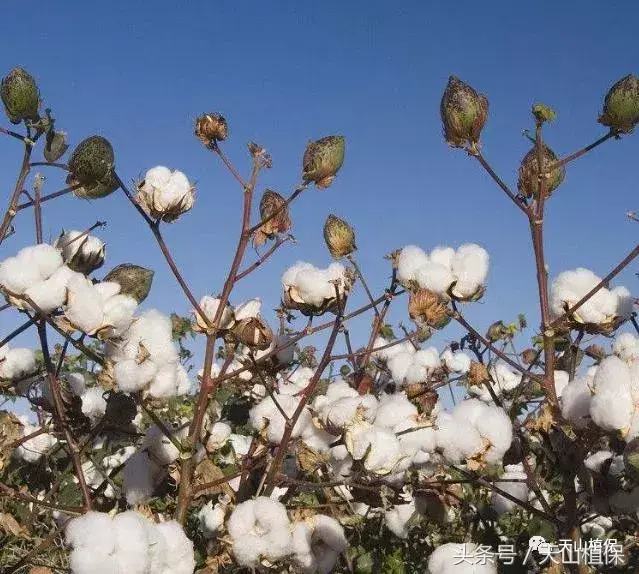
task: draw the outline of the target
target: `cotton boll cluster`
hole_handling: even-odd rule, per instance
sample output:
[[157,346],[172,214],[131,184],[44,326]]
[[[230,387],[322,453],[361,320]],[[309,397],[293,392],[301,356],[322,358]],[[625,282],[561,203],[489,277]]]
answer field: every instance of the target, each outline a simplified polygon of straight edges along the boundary
[[75,272],[67,281],[67,303],[64,310],[66,319],[76,328],[89,335],[105,339],[122,336],[132,323],[133,315],[137,308],[137,301],[128,295],[120,294],[121,286],[114,282],[103,282],[94,284],[84,276]]
[[31,349],[25,348],[11,348],[6,344],[0,348],[0,381],[18,381],[36,372],[37,366],[35,354]]
[[[46,433],[42,433],[24,442],[18,446],[14,452],[14,457],[22,460],[28,463],[36,463],[54,447],[58,441],[52,434]],[[23,438],[35,432],[40,430],[40,427],[29,424],[27,420],[21,417],[21,421],[23,425],[22,434]]]
[[437,247],[429,255],[415,245],[405,246],[399,253],[396,259],[397,277],[401,284],[408,288],[415,284],[436,293],[445,298],[451,297],[461,300],[472,300],[480,297],[483,291],[488,271],[489,256],[487,252],[481,247],[475,244],[464,244],[456,250],[450,247]]
[[[473,559],[474,556],[480,556],[477,545],[473,543],[446,543],[436,548],[429,558],[428,567],[429,574],[497,574],[497,560],[495,556],[492,560],[488,559],[484,560]],[[466,557],[465,561],[462,557]]]
[[231,538],[233,553],[237,562],[243,566],[256,567],[262,559],[274,561],[282,558],[290,553],[292,540],[289,520],[284,505],[267,497],[258,498],[238,504],[227,521],[227,530]]
[[[522,377],[521,373],[513,371],[506,365],[502,363],[497,363],[490,366],[488,370],[491,378],[491,387],[497,397],[501,397],[506,392],[512,391],[518,387],[522,381]],[[476,396],[482,401],[489,402],[493,400],[487,386],[483,384],[479,385],[473,385],[469,386],[469,392]]]
[[145,177],[138,186],[138,198],[141,205],[151,218],[167,222],[171,222],[192,208],[195,200],[194,188],[182,171],[173,170],[163,166],[157,166],[147,171]]
[[510,446],[512,441],[512,424],[507,414],[500,408],[494,405],[489,405],[477,399],[468,399],[458,404],[451,413],[445,412],[440,413],[437,420],[437,443],[444,456],[449,462],[454,464],[466,459],[472,459],[477,464],[485,463],[494,464],[499,462]]
[[[529,489],[526,482],[506,482],[509,480],[520,480],[527,481],[527,476],[521,463],[516,465],[506,465],[504,468],[505,472],[500,477],[499,488],[519,500],[524,501],[528,501]],[[517,507],[516,503],[493,490],[491,502],[493,509],[500,515],[510,511]]]
[[[633,312],[633,300],[628,290],[622,286],[610,290],[604,287],[600,289],[573,313],[573,317],[577,322],[596,325],[609,325],[618,318],[627,319]],[[576,304],[587,294],[601,282],[601,278],[588,269],[578,268],[577,269],[560,273],[552,283],[550,295],[550,301],[551,309],[555,316],[561,316],[568,309]]]
[[292,535],[292,541],[293,559],[303,573],[311,574],[316,572],[322,574],[328,574],[332,572],[339,555],[346,550],[348,545],[343,528],[337,520],[325,515],[317,514],[304,521],[296,523]]
[[[265,398],[251,409],[249,415],[251,424],[257,431],[264,431],[269,441],[275,444],[279,444],[282,439],[285,429],[286,421],[280,409],[290,418],[292,417],[297,408],[300,400],[290,395],[283,395],[279,393],[273,393],[273,397],[269,396]],[[293,438],[299,437],[308,425],[312,424],[310,411],[305,407],[293,428],[291,436]]]
[[624,438],[629,441],[639,435],[639,364],[629,365],[616,356],[610,356],[601,362],[594,376],[593,383],[593,394],[589,410],[592,421],[598,426],[605,430],[619,430]]
[[298,309],[305,313],[311,314],[315,313],[319,314],[332,308],[337,299],[343,300],[352,285],[352,278],[343,265],[339,263],[333,263],[324,269],[318,268],[309,263],[299,262],[286,270],[281,279],[284,291],[283,304],[290,309]]
[[114,380],[120,391],[127,392],[135,392],[145,389],[149,395],[156,397],[167,397],[185,394],[190,390],[190,381],[185,369],[180,363],[177,349],[172,340],[172,327],[170,318],[155,310],[149,310],[137,317],[119,341],[109,341],[106,350],[106,355],[114,364]]
[[66,526],[66,541],[73,549],[69,558],[72,574],[88,574],[122,572],[129,574],[143,574],[149,572],[161,574],[192,574],[196,564],[193,551],[193,545],[177,522],[173,521],[156,524],[137,512],[129,511],[119,514],[112,518],[108,514],[91,511],[68,522]]

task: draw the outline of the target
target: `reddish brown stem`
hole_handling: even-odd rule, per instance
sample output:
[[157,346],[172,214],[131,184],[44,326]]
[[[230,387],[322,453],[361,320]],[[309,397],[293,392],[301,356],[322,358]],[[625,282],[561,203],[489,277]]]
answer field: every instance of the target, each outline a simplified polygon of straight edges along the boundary
[[526,207],[495,172],[479,150],[477,152],[472,154],[479,162],[485,170],[490,176],[511,200],[521,211],[525,213],[527,212]]
[[2,222],[0,225],[0,245],[4,240],[14,217],[17,212],[17,205],[25,182],[30,170],[30,159],[32,151],[32,146],[25,143],[25,147],[21,167],[9,205]]
[[612,138],[616,137],[618,134],[613,130],[596,140],[596,141],[566,157],[558,160],[547,168],[546,173],[549,173],[558,168],[584,155],[593,149]]
[[283,237],[278,237],[271,247],[256,261],[250,265],[245,269],[236,275],[235,279],[236,283],[251,273],[260,266],[282,245],[291,239],[290,235]]

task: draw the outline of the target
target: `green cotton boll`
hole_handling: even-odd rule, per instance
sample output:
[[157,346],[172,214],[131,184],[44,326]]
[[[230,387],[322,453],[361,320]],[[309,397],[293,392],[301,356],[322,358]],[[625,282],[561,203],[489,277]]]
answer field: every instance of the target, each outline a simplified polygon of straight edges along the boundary
[[303,171],[302,176],[305,183],[314,182],[319,189],[327,188],[332,182],[343,164],[345,152],[345,138],[342,136],[328,136],[308,144],[303,157]]
[[608,92],[605,98],[603,111],[597,121],[602,124],[609,127],[614,131],[618,133],[629,133],[633,131],[635,126],[639,121],[639,78],[631,74],[616,82]]
[[129,263],[125,263],[117,266],[113,269],[104,277],[103,282],[114,282],[120,285],[121,289],[119,294],[128,295],[135,299],[138,303],[142,303],[148,295],[152,285],[154,274],[153,270]]
[[8,75],[3,78],[0,89],[0,94],[9,120],[14,124],[18,124],[23,121],[30,120],[37,121],[39,117],[38,111],[40,103],[39,91],[34,78],[23,68],[17,67],[10,71]]

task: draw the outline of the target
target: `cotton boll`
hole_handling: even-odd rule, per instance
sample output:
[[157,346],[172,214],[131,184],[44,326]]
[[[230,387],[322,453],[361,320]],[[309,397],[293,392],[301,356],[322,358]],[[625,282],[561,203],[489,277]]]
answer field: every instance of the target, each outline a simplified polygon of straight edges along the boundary
[[384,512],[384,519],[386,527],[399,538],[407,538],[408,534],[408,523],[410,519],[414,514],[416,510],[414,501],[407,504],[395,505],[389,510]]
[[103,325],[103,302],[98,294],[92,286],[86,279],[79,280],[74,276],[68,281],[67,301],[67,305],[65,309],[65,316],[73,325],[88,335],[94,335]]
[[37,271],[41,280],[43,281],[49,278],[57,269],[63,265],[62,256],[60,250],[48,244],[42,243],[37,245],[26,247],[20,250],[17,255],[17,259],[26,267],[34,267]]
[[[218,311],[218,308],[221,302],[220,298],[209,296],[203,296],[199,302],[199,306],[201,310],[210,323],[212,323]],[[232,327],[234,320],[233,310],[228,304],[223,311],[219,320],[218,323],[220,329],[228,329]],[[201,328],[206,329],[207,327],[206,321],[196,312],[197,323]]]
[[92,511],[86,513],[69,521],[66,526],[65,534],[66,543],[73,546],[74,550],[89,549],[98,554],[108,555],[114,553],[116,546],[116,536],[113,527],[111,518],[108,514]]
[[259,315],[261,307],[261,298],[256,298],[247,301],[238,305],[234,309],[235,319],[239,321],[250,318],[256,317]]
[[378,403],[374,396],[370,395],[361,396],[355,391],[356,396],[343,397],[332,401],[327,397],[318,397],[314,403],[314,408],[320,419],[328,430],[337,433],[353,420],[359,411],[365,420],[371,421],[374,420],[378,405]]
[[437,445],[441,449],[446,460],[452,464],[456,464],[480,449],[482,445],[482,439],[479,433],[469,422],[456,420],[450,413],[442,412],[437,419]]
[[606,461],[611,459],[615,455],[610,451],[604,450],[600,450],[592,454],[585,459],[584,462],[585,467],[592,472],[600,472],[603,465]]
[[[394,355],[389,359],[387,365],[391,373],[392,378],[397,384],[401,385],[408,374],[413,364],[413,357],[414,353],[408,352],[402,352]],[[416,365],[416,372],[420,374],[424,371],[421,365]],[[415,378],[416,375],[412,375],[411,378]]]
[[[19,445],[14,452],[14,457],[21,459],[29,463],[35,463],[41,459],[45,454],[53,448],[58,441],[52,434],[43,433],[28,440]],[[26,436],[40,429],[36,427],[26,424],[23,429],[23,436]]]
[[[490,366],[488,370],[492,381],[491,385],[493,391],[497,397],[502,396],[504,392],[508,392],[515,389],[520,385],[522,378],[520,373],[512,371],[509,367],[502,363],[497,363]],[[480,386],[469,386],[469,392],[477,396],[481,400],[485,402],[492,402],[492,396],[486,385],[482,384]]]
[[155,527],[144,517],[135,511],[128,511],[116,515],[112,521],[112,527],[115,531],[116,543],[115,559],[119,566],[119,571],[129,574],[147,574],[149,565],[149,529]]
[[[157,462],[161,464],[169,464],[173,462],[178,458],[180,451],[173,443],[160,427],[156,425],[152,425],[148,429],[146,433],[143,445],[149,452],[152,458]],[[164,426],[172,432],[172,436],[178,441],[188,433],[188,428],[185,427],[177,431],[172,428],[171,424],[164,421]]]
[[42,312],[46,314],[50,313],[63,305],[66,299],[67,293],[67,285],[70,277],[75,273],[66,266],[62,266],[54,272],[52,276],[46,280],[35,284],[26,290],[24,295]]
[[107,300],[104,304],[103,311],[103,324],[112,327],[113,336],[117,336],[122,335],[130,325],[135,311],[138,305],[137,301],[131,297],[126,295],[115,295]]
[[69,386],[71,390],[76,396],[80,396],[84,393],[86,389],[86,385],[84,375],[80,372],[73,372],[66,375],[65,379]]
[[130,359],[115,364],[114,369],[114,379],[117,386],[120,391],[129,393],[138,391],[145,387],[148,382],[154,377],[157,372],[157,366],[151,361],[145,361],[139,365],[134,359]]
[[93,387],[86,390],[81,396],[82,406],[81,404],[81,409],[84,415],[88,417],[92,422],[94,424],[103,417],[106,411],[106,401],[103,396],[104,390],[99,387]]
[[469,371],[471,363],[470,357],[464,351],[457,351],[453,352],[449,347],[441,355],[441,361],[450,372],[464,374]]
[[573,424],[578,429],[584,428],[588,425],[592,395],[591,385],[593,380],[589,377],[583,377],[572,380],[562,391],[560,404],[562,416]]
[[639,361],[639,339],[630,333],[624,333],[617,336],[613,345],[612,350],[614,354],[627,363],[633,363]]
[[0,262],[0,285],[9,292],[15,295],[21,295],[29,288],[41,282],[41,278],[38,268],[33,265],[25,266],[23,261],[15,257],[10,257]]
[[593,519],[586,522],[581,525],[581,529],[582,533],[588,535],[593,538],[603,539],[607,531],[613,528],[613,522],[609,517],[603,516],[595,516]]
[[482,437],[490,441],[491,447],[485,455],[486,461],[490,463],[496,463],[500,461],[512,443],[512,423],[503,409],[495,406],[488,406],[482,415],[476,422],[475,426]]
[[125,493],[128,504],[133,505],[146,501],[151,497],[155,489],[157,479],[161,475],[162,471],[161,467],[150,459],[148,453],[144,451],[138,451],[127,459],[123,472],[123,489]]
[[208,438],[206,444],[206,450],[210,452],[221,449],[228,441],[232,433],[230,425],[226,422],[218,421],[212,425],[208,432]]
[[403,457],[400,443],[391,430],[381,427],[376,427],[365,421],[358,421],[348,427],[344,436],[346,447],[354,460],[364,459],[364,465],[367,470],[379,474],[387,474],[392,471]]
[[216,536],[216,532],[223,526],[226,506],[217,502],[214,507],[213,504],[210,500],[200,511],[198,514],[198,518],[200,527],[206,538],[212,538]]
[[437,443],[437,438],[436,431],[431,427],[420,427],[413,421],[406,419],[394,427],[393,431],[397,436],[404,454],[412,459],[414,463],[420,464],[429,460],[431,456],[422,456],[431,453],[435,450]]
[[314,370],[306,367],[302,367],[297,369],[292,373],[286,376],[282,375],[278,375],[278,391],[280,394],[291,395],[295,395],[302,391],[309,383],[315,372]]
[[302,440],[309,448],[316,452],[322,453],[330,451],[330,444],[336,441],[338,437],[329,433],[322,429],[317,427],[313,424],[308,424],[302,433]]
[[632,378],[630,369],[627,364],[617,357],[611,356],[601,362],[593,380],[594,393],[590,406],[590,414],[593,421],[596,425],[606,430],[621,430],[630,425],[634,412],[634,392],[636,383]]
[[0,355],[0,380],[18,380],[34,373],[38,369],[34,352],[30,349],[26,348],[9,348],[5,345],[4,350],[4,355]]
[[417,274],[420,268],[428,262],[428,256],[422,249],[414,245],[407,245],[400,252],[397,259],[397,279],[402,285],[407,286],[410,281],[417,281]]
[[261,557],[276,561],[290,553],[292,541],[290,529],[290,523],[284,506],[280,503],[267,497],[258,498],[238,504],[227,522],[227,529],[233,543],[233,552],[238,563],[244,566],[255,566]]
[[186,535],[180,524],[173,520],[172,521],[161,523],[156,525],[156,530],[162,537],[166,548],[165,555],[165,566],[161,574],[192,574],[195,568],[196,563],[193,548],[193,543]]
[[159,368],[148,388],[149,394],[154,397],[167,397],[176,396],[179,382],[178,379],[178,369],[179,365],[176,363],[168,363]]
[[[485,564],[483,560],[473,559],[473,556],[481,556],[478,552],[478,546],[473,543],[466,543],[462,544],[454,543],[446,543],[436,548],[431,555],[428,562],[428,571],[432,574],[497,574],[497,558],[493,557],[492,561],[487,558]],[[467,556],[466,560],[462,559]]]
[[488,272],[489,256],[485,249],[475,244],[464,244],[458,248],[452,260],[451,265],[452,271],[456,281],[455,287],[453,289],[453,294],[459,297],[464,298],[471,297],[484,285]]
[[129,446],[120,448],[116,452],[111,455],[105,456],[102,460],[102,466],[109,471],[114,469],[118,467],[122,464],[126,462],[130,456],[131,456],[136,452],[136,448],[131,445]]
[[[273,443],[278,444],[282,439],[285,429],[286,420],[284,418],[272,398],[269,396],[253,407],[249,412],[250,422],[255,429],[260,430],[266,428],[266,432],[269,440]],[[299,400],[289,395],[275,395],[277,402],[288,417],[291,417],[296,410]],[[307,425],[311,423],[311,416],[309,411],[305,409],[300,416],[295,425],[292,432],[291,437],[296,438],[300,436]]]
[[148,170],[145,175],[145,183],[150,186],[157,187],[163,187],[168,184],[171,178],[171,171],[168,167],[162,166],[157,166]]
[[[497,485],[500,489],[506,492],[521,501],[526,502],[528,499],[529,489],[526,482],[505,482],[508,480],[526,480],[527,476],[523,469],[523,465],[506,465],[504,474],[500,476],[500,481]],[[493,490],[491,501],[493,509],[500,515],[505,513],[517,507],[516,503]]]
[[380,397],[379,404],[375,420],[375,425],[391,428],[408,419],[413,419],[418,415],[417,407],[409,401],[404,393],[396,393],[394,394],[385,394]]
[[[422,382],[426,381],[436,369],[440,368],[441,362],[436,348],[431,347],[423,350],[413,351],[411,354],[411,363],[405,373],[403,378],[408,384]],[[402,375],[401,371],[395,372],[391,367],[391,360],[389,367],[396,382],[401,382],[401,379],[395,378],[395,375]]]
[[340,553],[346,549],[347,543],[342,526],[334,518],[320,514],[312,517],[301,523],[296,524],[293,530],[292,546],[295,562],[301,568],[302,572],[328,574],[333,571],[334,566]]

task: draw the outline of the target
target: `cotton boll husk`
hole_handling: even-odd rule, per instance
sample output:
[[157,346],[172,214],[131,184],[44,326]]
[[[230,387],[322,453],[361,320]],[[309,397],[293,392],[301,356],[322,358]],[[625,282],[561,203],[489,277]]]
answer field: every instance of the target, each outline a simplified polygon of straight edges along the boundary
[[417,407],[409,401],[404,393],[397,393],[393,394],[383,394],[380,398],[375,421],[375,425],[391,428],[408,419],[413,419],[418,415]]
[[195,568],[196,563],[193,550],[193,543],[186,535],[180,524],[173,520],[155,525],[156,529],[160,534],[164,541],[165,547],[165,566],[162,574],[192,574]]
[[480,287],[484,285],[488,272],[489,256],[485,249],[475,244],[464,244],[458,248],[452,260],[451,265],[452,271],[456,281],[453,291],[456,296],[463,297],[469,297],[475,294]]
[[450,267],[435,262],[431,260],[427,262],[418,269],[415,275],[416,280],[420,287],[430,290],[443,296],[445,296],[450,286],[455,279]]
[[427,254],[420,248],[414,245],[407,245],[400,252],[397,259],[397,280],[405,286],[411,281],[416,281],[419,269],[429,261]]
[[93,423],[97,422],[106,412],[106,401],[103,396],[104,390],[99,387],[93,387],[86,390],[81,396],[82,406],[81,404],[81,409],[84,415],[88,417]]
[[[74,272],[66,266],[62,266],[54,272],[52,276],[46,280],[35,284],[26,290],[25,294],[39,310],[46,314],[50,313],[63,305],[66,299],[67,291],[67,285]],[[28,303],[27,307],[32,307]]]
[[464,374],[469,371],[471,363],[470,357],[464,351],[457,351],[453,352],[449,347],[440,356],[441,361],[449,371],[456,373]]
[[592,393],[591,389],[592,381],[592,377],[582,377],[573,380],[564,388],[561,397],[561,408],[562,416],[573,424],[577,428],[585,428],[588,424],[590,410],[590,406],[592,399]]
[[593,472],[600,472],[603,465],[609,459],[613,458],[614,454],[610,451],[605,450],[601,450],[594,453],[589,456],[584,460],[584,464],[586,468]]
[[126,495],[127,502],[132,505],[140,503],[149,499],[152,495],[156,485],[156,481],[162,471],[161,467],[151,460],[147,452],[143,451],[138,451],[127,459],[123,472],[123,489]]
[[31,349],[25,348],[8,348],[6,345],[4,355],[0,355],[0,380],[17,380],[34,373],[37,369],[37,365],[35,355]]
[[255,298],[242,303],[238,305],[234,308],[235,319],[238,321],[249,318],[257,317],[259,315],[261,307],[261,298]]
[[[433,552],[429,558],[428,565],[428,570],[430,574],[497,574],[497,559],[495,558],[492,563],[488,559],[485,563],[472,559],[473,556],[478,556],[477,552],[478,546],[473,543],[466,543],[462,544],[454,543],[447,543],[437,547]],[[465,562],[459,559],[463,556],[470,557],[470,565],[468,558]]]
[[630,425],[632,417],[634,413],[633,388],[636,384],[633,380],[630,369],[627,364],[617,357],[611,356],[601,362],[593,380],[594,393],[590,405],[590,414],[593,421],[596,425],[606,430],[619,430]]
[[622,333],[616,337],[612,349],[613,353],[619,357],[619,358],[628,363],[633,363],[639,360],[639,339],[630,333]]
[[[499,488],[521,501],[528,501],[529,488],[526,482],[498,482]],[[498,493],[493,490],[491,501],[493,509],[500,515],[516,508],[518,505],[514,502]],[[526,480],[527,476],[523,469],[523,465],[506,465],[504,474],[499,477],[501,481],[511,480],[515,479]]]
[[386,527],[394,534],[400,538],[407,538],[408,534],[408,530],[407,523],[416,511],[415,504],[412,500],[409,504],[394,505],[390,510],[384,512],[384,519]]

